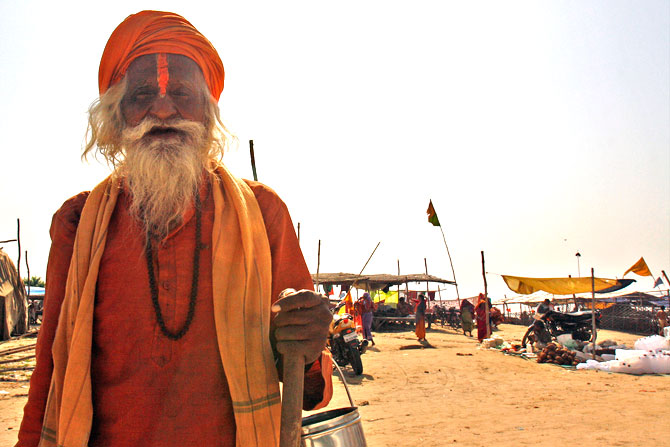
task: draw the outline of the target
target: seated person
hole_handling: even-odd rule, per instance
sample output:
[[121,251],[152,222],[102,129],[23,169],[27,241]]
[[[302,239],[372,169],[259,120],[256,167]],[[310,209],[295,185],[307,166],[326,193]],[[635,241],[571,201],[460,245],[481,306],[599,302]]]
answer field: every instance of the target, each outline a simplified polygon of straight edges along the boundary
[[401,316],[407,316],[413,313],[413,311],[412,306],[407,303],[406,304],[405,298],[401,297],[398,300],[397,308],[396,310],[398,315]]

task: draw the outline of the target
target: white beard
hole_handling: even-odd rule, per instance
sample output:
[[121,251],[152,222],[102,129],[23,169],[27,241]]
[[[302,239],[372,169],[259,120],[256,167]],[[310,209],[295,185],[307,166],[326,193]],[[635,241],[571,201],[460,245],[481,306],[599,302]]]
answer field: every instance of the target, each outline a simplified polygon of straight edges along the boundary
[[[130,213],[142,223],[145,231],[161,242],[170,231],[181,223],[183,214],[188,208],[198,190],[206,164],[206,133],[205,126],[198,122],[182,120],[162,122],[147,118],[134,128],[123,129],[122,139],[126,154],[123,162],[119,167],[120,174],[124,176],[131,194]],[[157,139],[144,139],[145,135],[157,128],[168,128],[178,130],[171,138]]]

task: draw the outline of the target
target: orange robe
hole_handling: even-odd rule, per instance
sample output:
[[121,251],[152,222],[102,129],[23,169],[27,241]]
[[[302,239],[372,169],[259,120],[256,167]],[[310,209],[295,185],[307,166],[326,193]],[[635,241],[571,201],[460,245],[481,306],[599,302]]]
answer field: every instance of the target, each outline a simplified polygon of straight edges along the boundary
[[[219,356],[213,318],[211,244],[214,206],[209,187],[202,190],[203,205],[201,237],[205,247],[201,254],[198,292],[194,318],[189,331],[177,342],[162,336],[151,302],[146,264],[143,252],[144,240],[142,231],[128,213],[129,196],[122,192],[111,220],[107,242],[100,268],[97,287],[91,372],[93,383],[94,420],[89,446],[161,445],[165,446],[235,445],[235,423],[225,374]],[[47,274],[44,319],[37,345],[37,366],[34,373],[17,446],[37,446],[52,371],[51,348],[63,297],[74,237],[80,213],[88,193],[82,193],[67,201],[54,217],[51,229],[52,243]],[[181,227],[175,229],[158,249],[155,272],[158,288],[158,298],[167,327],[174,331],[186,318],[191,285],[195,223],[191,209]],[[270,188],[255,182],[248,182],[257,198],[265,223],[272,254],[273,300],[285,288],[312,288],[312,282],[300,250],[286,206]],[[309,409],[325,405],[329,398],[318,361],[306,374],[304,408]]]

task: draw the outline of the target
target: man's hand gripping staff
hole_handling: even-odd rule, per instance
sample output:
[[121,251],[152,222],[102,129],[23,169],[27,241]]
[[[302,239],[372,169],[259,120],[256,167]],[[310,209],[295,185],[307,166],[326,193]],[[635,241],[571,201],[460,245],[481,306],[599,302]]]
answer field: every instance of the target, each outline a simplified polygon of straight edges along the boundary
[[330,323],[333,319],[326,300],[322,295],[310,290],[301,290],[287,289],[280,293],[280,297],[273,305],[271,310],[276,313],[275,317],[272,322],[272,330],[276,344],[276,350],[283,356],[303,358],[306,365],[309,365],[318,359],[325,347]]
[[332,318],[325,300],[321,295],[309,290],[296,291],[292,289],[285,289],[271,309],[276,315],[272,324],[272,333],[274,337],[276,350],[282,355],[282,362],[283,384],[280,441],[280,447],[296,447],[300,445],[301,410],[303,405],[304,383],[304,371],[305,365],[310,365],[319,358],[325,346],[330,322]]

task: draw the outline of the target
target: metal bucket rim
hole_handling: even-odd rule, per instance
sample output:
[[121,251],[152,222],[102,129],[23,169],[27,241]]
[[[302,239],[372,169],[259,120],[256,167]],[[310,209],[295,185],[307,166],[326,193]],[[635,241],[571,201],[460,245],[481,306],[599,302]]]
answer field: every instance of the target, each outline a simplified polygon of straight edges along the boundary
[[[307,418],[308,419],[312,417],[346,410],[347,411],[335,417],[327,419],[302,426],[302,438],[321,436],[334,431],[343,429],[355,424],[360,424],[361,420],[357,407],[345,407],[336,409],[335,409],[309,416],[303,420],[303,424]],[[325,425],[319,428],[319,424]]]

